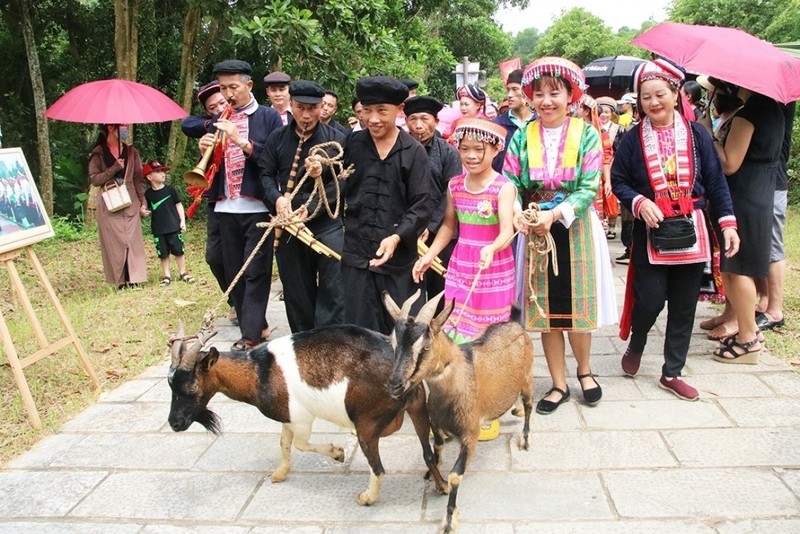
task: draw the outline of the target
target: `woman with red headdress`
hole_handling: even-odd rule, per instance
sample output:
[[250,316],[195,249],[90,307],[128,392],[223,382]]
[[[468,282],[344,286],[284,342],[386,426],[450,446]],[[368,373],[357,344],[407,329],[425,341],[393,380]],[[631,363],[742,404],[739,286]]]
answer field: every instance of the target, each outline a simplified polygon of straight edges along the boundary
[[[602,389],[592,373],[590,362],[591,331],[617,320],[610,261],[601,261],[597,255],[600,247],[607,246],[600,221],[590,208],[596,198],[602,175],[603,158],[599,131],[581,119],[569,117],[568,107],[577,103],[584,91],[584,72],[575,64],[562,58],[546,57],[534,61],[526,67],[523,77],[523,90],[540,117],[518,131],[511,140],[504,165],[504,173],[518,188],[523,207],[536,203],[541,210],[536,224],[528,225],[520,209],[515,215],[515,227],[529,236],[519,241],[517,250],[518,272],[524,276],[517,280],[525,328],[542,332],[542,342],[552,381],[552,388],[537,404],[537,413],[550,414],[571,397],[566,381],[565,331],[577,363],[577,373],[584,400],[589,405],[596,405],[602,397]],[[555,245],[555,253],[545,269],[536,264],[547,257],[536,251],[536,242],[550,234]]]
[[612,168],[612,188],[619,201],[630,210],[635,218],[624,308],[620,328],[620,338],[630,341],[621,363],[624,374],[631,377],[637,374],[650,330],[667,301],[668,312],[663,353],[664,362],[658,386],[683,399],[693,401],[699,398],[699,392],[680,378],[686,361],[705,262],[710,258],[710,241],[703,211],[708,201],[722,229],[725,256],[730,258],[739,251],[739,238],[729,190],[710,136],[701,125],[689,122],[681,113],[678,89],[682,73],[667,62],[657,60],[642,65],[636,73],[635,83],[643,119],[621,139]]

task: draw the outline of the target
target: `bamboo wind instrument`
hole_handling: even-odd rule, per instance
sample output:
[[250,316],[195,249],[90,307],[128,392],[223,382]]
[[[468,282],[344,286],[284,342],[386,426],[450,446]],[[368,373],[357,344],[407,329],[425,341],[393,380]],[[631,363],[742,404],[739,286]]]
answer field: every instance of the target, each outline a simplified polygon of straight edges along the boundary
[[296,215],[293,215],[291,219],[283,228],[292,235],[308,246],[317,253],[322,254],[329,258],[333,258],[341,262],[341,256],[335,251],[331,249],[321,242],[317,240],[313,233],[304,225]]
[[[440,258],[436,256],[431,264],[430,269],[438,274],[444,278],[446,274],[446,269],[443,263]],[[429,250],[429,248],[422,240],[418,239],[417,244],[417,248],[419,257],[424,256]]]
[[[301,123],[301,133],[290,171],[286,187],[283,196],[291,201],[291,196],[295,186],[295,181],[299,165],[299,161],[304,143],[306,139],[305,135],[306,131],[306,125]],[[282,235],[283,231],[281,227],[276,227],[274,237],[274,250],[278,250],[280,243],[280,239]]]

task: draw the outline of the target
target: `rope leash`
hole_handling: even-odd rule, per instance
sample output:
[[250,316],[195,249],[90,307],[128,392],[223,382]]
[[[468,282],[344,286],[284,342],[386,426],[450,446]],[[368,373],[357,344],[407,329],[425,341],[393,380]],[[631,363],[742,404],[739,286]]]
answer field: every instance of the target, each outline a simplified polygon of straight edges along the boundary
[[[532,273],[537,269],[541,272],[547,272],[548,264],[552,265],[555,277],[559,275],[557,259],[557,252],[552,235],[549,233],[542,235],[529,235],[528,244],[528,272]],[[540,215],[542,211],[536,202],[531,202],[526,210],[523,210],[522,214],[523,224],[530,226],[538,224]],[[530,275],[528,278],[529,296],[529,300],[535,303],[538,312],[545,318],[546,314],[542,308],[535,294]]]
[[[277,226],[285,227],[294,223],[297,213],[307,208],[318,193],[320,197],[320,201],[312,214],[307,217],[312,219],[319,211],[324,201],[327,213],[332,218],[338,217],[341,203],[341,192],[339,184],[339,180],[347,179],[353,172],[353,166],[344,167],[343,159],[344,149],[337,141],[330,141],[315,146],[310,151],[306,162],[319,162],[323,167],[327,165],[330,169],[333,176],[336,192],[336,207],[332,212],[327,201],[322,174],[311,179],[315,180],[314,189],[308,199],[300,208],[286,216],[274,216],[270,222],[257,223],[256,227],[265,228],[264,233],[243,265],[217,303],[204,314],[202,330],[210,329],[217,315],[218,308],[228,299],[230,294],[258,253],[272,230]],[[287,198],[291,202],[301,189],[305,181],[310,178],[306,170],[291,194]],[[333,156],[329,156],[325,148],[332,147],[337,151]]]

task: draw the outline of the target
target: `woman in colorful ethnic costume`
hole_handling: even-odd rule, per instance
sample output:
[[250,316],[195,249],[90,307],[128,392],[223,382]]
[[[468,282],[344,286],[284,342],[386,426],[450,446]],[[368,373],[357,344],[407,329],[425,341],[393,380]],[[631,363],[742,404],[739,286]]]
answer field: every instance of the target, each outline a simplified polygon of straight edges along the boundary
[[[667,300],[668,312],[664,346],[664,360],[659,386],[683,399],[693,401],[699,397],[697,390],[679,378],[686,361],[705,262],[710,258],[710,241],[703,211],[708,200],[722,230],[724,255],[731,258],[739,250],[739,239],[729,190],[710,136],[701,125],[688,122],[680,112],[678,101],[678,88],[682,73],[668,62],[659,60],[645,63],[637,72],[636,81],[640,109],[645,115],[641,123],[633,127],[620,142],[612,168],[612,185],[614,194],[634,215],[631,259],[629,264],[625,302],[619,336],[630,341],[621,363],[624,373],[632,377],[637,374],[649,332]],[[665,218],[691,217],[697,241],[688,247],[674,249],[653,247],[653,235],[662,225],[666,230],[669,222]]]
[[[603,392],[592,374],[590,362],[591,332],[604,324],[614,324],[617,319],[610,262],[597,261],[597,247],[607,247],[601,223],[591,208],[600,185],[603,161],[600,136],[597,130],[580,119],[568,117],[568,105],[577,103],[583,91],[584,79],[582,69],[562,58],[547,57],[536,60],[526,67],[523,79],[523,90],[539,115],[538,119],[516,133],[509,144],[503,172],[518,188],[523,209],[536,202],[542,210],[537,224],[530,226],[524,222],[521,210],[516,211],[514,221],[515,227],[529,236],[521,240],[517,250],[518,272],[524,272],[524,279],[518,280],[524,324],[527,329],[542,332],[542,343],[553,384],[549,392],[537,405],[537,413],[550,414],[570,398],[570,392],[566,382],[565,331],[577,363],[577,373],[584,399],[588,405],[598,404]],[[549,261],[546,270],[538,266],[547,256],[538,256],[532,247],[536,239],[550,233],[556,245],[552,259],[557,262],[558,276]]]

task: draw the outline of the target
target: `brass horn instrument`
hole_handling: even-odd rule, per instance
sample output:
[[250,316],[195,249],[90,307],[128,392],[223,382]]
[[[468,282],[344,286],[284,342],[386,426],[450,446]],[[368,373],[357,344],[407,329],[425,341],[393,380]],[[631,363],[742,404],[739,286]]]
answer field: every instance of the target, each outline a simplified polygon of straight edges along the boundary
[[[220,135],[220,130],[217,130],[214,135],[213,143],[205,151],[201,159],[192,170],[188,171],[184,174],[184,181],[189,186],[197,186],[203,188],[208,187],[208,182],[206,178],[207,167],[216,147],[221,143],[225,143],[226,139],[225,134]],[[216,120],[226,120],[230,118],[233,110],[232,106],[228,106],[219,116]]]

